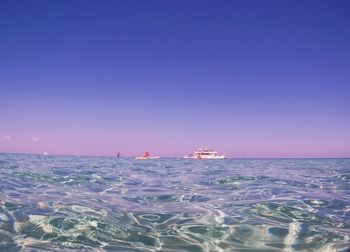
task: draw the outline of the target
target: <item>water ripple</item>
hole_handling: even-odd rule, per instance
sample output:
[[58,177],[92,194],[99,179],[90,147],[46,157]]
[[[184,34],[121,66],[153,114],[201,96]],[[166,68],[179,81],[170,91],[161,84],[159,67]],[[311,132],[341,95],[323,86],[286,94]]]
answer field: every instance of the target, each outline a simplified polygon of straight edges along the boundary
[[257,159],[205,160],[162,159],[151,161],[139,161],[128,158],[113,158],[19,155],[0,154],[0,251],[102,251],[163,251],[167,252],[194,251],[346,251],[350,241],[350,159]]

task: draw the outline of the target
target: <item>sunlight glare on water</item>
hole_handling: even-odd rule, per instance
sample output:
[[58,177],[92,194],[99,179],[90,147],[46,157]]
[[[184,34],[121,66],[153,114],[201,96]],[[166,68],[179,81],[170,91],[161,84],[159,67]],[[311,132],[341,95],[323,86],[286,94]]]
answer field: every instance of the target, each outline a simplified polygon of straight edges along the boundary
[[166,158],[157,160],[135,160],[131,158],[52,156],[0,154],[0,251],[51,251],[55,250],[116,251],[165,251],[169,252],[188,251],[346,251],[350,243],[350,159],[237,159],[215,160],[191,160]]

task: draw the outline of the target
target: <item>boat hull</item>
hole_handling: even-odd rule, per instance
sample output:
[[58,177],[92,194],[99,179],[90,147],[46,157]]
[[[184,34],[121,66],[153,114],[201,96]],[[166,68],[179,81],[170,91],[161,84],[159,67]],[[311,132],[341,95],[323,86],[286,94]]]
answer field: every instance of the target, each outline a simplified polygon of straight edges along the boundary
[[226,157],[224,156],[217,156],[209,157],[201,156],[200,158],[195,156],[185,156],[182,158],[189,159],[226,159]]

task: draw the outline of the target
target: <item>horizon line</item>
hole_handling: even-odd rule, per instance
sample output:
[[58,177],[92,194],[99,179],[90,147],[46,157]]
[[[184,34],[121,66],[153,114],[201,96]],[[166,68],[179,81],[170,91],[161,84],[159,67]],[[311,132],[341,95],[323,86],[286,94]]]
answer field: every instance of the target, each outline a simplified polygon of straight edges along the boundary
[[[78,154],[79,155],[71,154],[52,154],[48,153],[48,155],[44,155],[43,153],[39,153],[19,152],[1,152],[0,150],[0,154],[21,155],[28,155],[49,156],[59,156],[80,157],[99,157],[104,158],[102,157],[117,158],[134,158],[138,156],[129,156],[127,155],[118,157],[114,155],[98,155]],[[262,157],[257,157],[251,156],[253,157],[226,156],[226,159],[350,159],[350,156],[330,157],[299,157],[295,156],[291,157],[268,157],[270,156]],[[183,156],[160,156],[160,158],[183,158]]]

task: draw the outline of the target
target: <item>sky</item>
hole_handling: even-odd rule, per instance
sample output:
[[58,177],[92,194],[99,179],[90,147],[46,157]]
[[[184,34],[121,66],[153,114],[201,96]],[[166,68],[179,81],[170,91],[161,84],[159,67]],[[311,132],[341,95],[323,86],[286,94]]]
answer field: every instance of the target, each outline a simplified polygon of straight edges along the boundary
[[26,1],[0,1],[0,152],[41,153],[45,151],[54,154],[114,155],[118,152],[125,156],[140,155],[146,150],[157,156],[183,156],[201,147],[212,148],[231,157],[350,157],[350,1],[236,0],[125,1],[69,0],[51,1],[42,0]]

